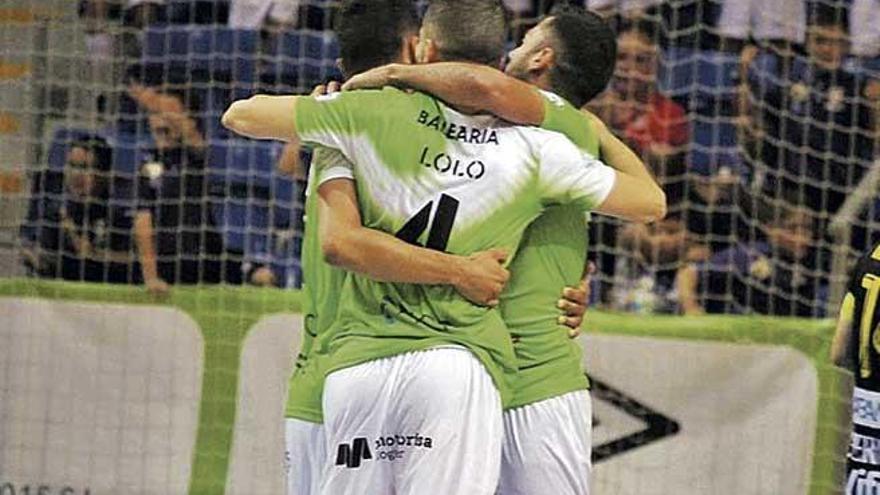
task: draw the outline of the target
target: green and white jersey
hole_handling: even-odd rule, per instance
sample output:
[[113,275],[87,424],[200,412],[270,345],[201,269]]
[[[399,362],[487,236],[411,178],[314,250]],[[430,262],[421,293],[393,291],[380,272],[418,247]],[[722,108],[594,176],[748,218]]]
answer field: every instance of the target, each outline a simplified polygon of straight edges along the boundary
[[[534,128],[513,126],[488,116],[465,116],[447,107],[431,96],[386,88],[379,91],[363,91],[319,97],[302,97],[297,100],[296,127],[303,141],[338,149],[355,165],[352,174],[357,183],[358,199],[364,226],[394,234],[401,239],[463,256],[495,247],[514,253],[526,227],[548,207],[566,204],[587,212],[603,201],[613,186],[616,173],[589,154],[581,151],[561,134]],[[499,311],[476,306],[463,299],[452,287],[381,283],[349,273],[339,300],[338,320],[318,341],[319,352],[327,352],[326,373],[379,358],[450,344],[464,345],[480,359],[494,379],[505,404],[512,399],[510,383],[518,371],[510,337]]]
[[314,339],[324,332],[336,320],[339,296],[347,273],[325,262],[320,248],[317,187],[324,171],[338,168],[346,159],[339,151],[325,148],[317,148],[314,152],[309,174],[305,203],[305,225],[301,258],[304,276],[303,295],[304,326],[300,351],[296,359],[294,370],[289,381],[286,417],[319,423],[323,420],[321,403],[324,379],[323,373],[319,369],[319,358],[314,351]]
[[[519,372],[513,383],[513,398],[508,407],[519,407],[590,387],[582,365],[582,352],[580,346],[568,337],[568,328],[556,323],[559,314],[556,304],[564,287],[578,285],[584,270],[588,246],[587,226],[588,218],[581,209],[571,206],[555,206],[548,209],[527,228],[518,251],[510,266],[511,278],[501,297],[500,311],[513,339]],[[589,120],[584,114],[553,93],[544,93],[546,98],[544,122],[542,128],[563,133],[582,150],[596,157],[599,152],[598,136],[592,132]]]

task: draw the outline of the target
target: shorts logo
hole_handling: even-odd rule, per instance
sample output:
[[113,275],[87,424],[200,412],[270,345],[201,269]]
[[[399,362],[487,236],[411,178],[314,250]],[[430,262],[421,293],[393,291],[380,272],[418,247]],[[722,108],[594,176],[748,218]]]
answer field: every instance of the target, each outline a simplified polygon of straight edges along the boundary
[[360,467],[363,461],[375,459],[379,460],[394,461],[403,458],[407,451],[414,448],[431,450],[433,446],[433,438],[417,434],[413,435],[382,435],[372,441],[374,447],[372,452],[369,446],[370,442],[366,437],[355,438],[351,444],[339,444],[337,449],[336,466],[343,466],[354,469]]
[[347,444],[338,444],[336,464],[338,467],[343,465],[349,468],[355,469],[361,466],[362,460],[369,460],[373,458],[369,447],[369,443],[366,438],[360,437],[354,439],[351,445]]

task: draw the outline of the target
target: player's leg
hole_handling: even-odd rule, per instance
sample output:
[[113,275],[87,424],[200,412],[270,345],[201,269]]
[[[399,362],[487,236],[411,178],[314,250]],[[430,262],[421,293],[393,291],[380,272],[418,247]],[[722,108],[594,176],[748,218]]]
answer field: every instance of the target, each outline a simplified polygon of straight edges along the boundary
[[384,432],[387,416],[392,404],[393,374],[395,357],[373,361],[331,373],[325,380],[322,405],[324,418],[325,450],[319,494],[331,495],[392,494],[392,476],[388,462],[379,462],[375,449],[375,441]]
[[481,495],[492,495],[497,485],[500,467],[501,439],[503,431],[500,399],[496,388],[485,368],[470,352],[462,348],[445,347],[406,355],[401,363],[401,382],[398,388],[393,415],[393,430],[387,431],[381,448],[377,448],[379,456],[393,456],[396,495],[418,495],[429,493]]
[[287,495],[315,495],[319,494],[321,475],[326,462],[326,441],[323,430],[323,425],[306,421],[290,418],[286,418],[285,423],[285,439],[286,451],[285,458]]
[[578,391],[504,412],[504,436],[501,471],[498,495],[538,495],[550,493],[557,495],[588,495],[591,466],[591,444],[592,410],[590,397],[588,391]]

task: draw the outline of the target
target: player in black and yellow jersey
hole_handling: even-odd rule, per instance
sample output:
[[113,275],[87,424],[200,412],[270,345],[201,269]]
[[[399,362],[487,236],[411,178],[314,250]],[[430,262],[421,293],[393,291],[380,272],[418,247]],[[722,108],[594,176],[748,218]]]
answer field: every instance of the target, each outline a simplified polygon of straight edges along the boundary
[[853,427],[847,458],[847,473],[845,495],[880,493],[880,332],[878,326],[880,315],[877,306],[880,295],[880,244],[858,262],[854,270],[847,293],[843,302],[832,347],[832,358],[835,363],[853,371],[855,378],[855,387],[853,393],[852,413]]

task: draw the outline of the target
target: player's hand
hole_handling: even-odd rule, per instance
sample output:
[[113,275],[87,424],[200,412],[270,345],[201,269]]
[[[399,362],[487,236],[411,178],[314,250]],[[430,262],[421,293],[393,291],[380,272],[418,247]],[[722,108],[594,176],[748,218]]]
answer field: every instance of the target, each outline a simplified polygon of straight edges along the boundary
[[455,285],[456,290],[464,297],[477,305],[493,307],[498,305],[500,295],[510,276],[508,271],[503,266],[507,258],[507,253],[501,250],[490,250],[477,253],[465,259],[458,271],[458,281]]
[[170,291],[170,287],[165,281],[160,278],[156,277],[157,278],[150,278],[145,280],[145,285],[147,292],[155,296],[166,296]]
[[375,89],[384,87],[392,84],[391,72],[393,65],[384,66],[372,69],[354,76],[347,81],[342,87],[342,91],[348,91],[362,89]]
[[590,284],[591,278],[596,269],[594,263],[589,263],[585,276],[581,283],[578,287],[570,287],[563,289],[562,298],[558,301],[557,306],[563,313],[558,318],[558,324],[569,327],[569,337],[573,339],[581,335],[581,328],[587,308],[590,296]]
[[313,90],[310,96],[322,96],[339,92],[342,90],[342,86],[339,82],[335,81],[331,81],[326,84],[321,84],[316,86]]

